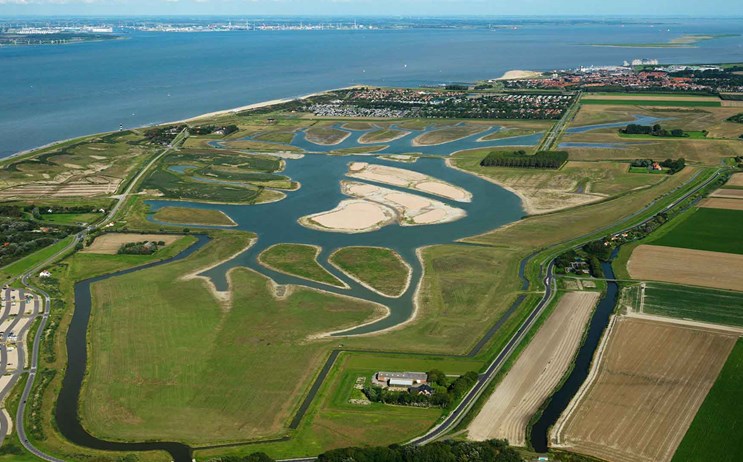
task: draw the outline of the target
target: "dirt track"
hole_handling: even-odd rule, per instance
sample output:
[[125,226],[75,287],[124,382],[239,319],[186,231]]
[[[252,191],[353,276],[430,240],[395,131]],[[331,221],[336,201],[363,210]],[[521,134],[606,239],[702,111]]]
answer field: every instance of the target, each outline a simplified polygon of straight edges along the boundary
[[507,375],[497,387],[480,412],[468,427],[469,438],[480,441],[495,438],[508,439],[511,444],[517,446],[526,446],[526,429],[529,421],[539,407],[555,388],[567,370],[579,346],[582,335],[591,313],[600,296],[599,292],[571,292],[564,295],[553,312],[528,345]]
[[688,249],[648,245],[641,245],[634,250],[627,266],[631,279],[659,281],[733,290],[743,290],[743,255]]
[[618,319],[609,336],[603,355],[592,373],[598,372],[581,390],[578,400],[570,404],[568,414],[562,416],[551,436],[553,441],[559,441],[559,446],[614,462],[647,461],[669,461],[718,375],[738,336],[730,334],[654,321],[625,317]]

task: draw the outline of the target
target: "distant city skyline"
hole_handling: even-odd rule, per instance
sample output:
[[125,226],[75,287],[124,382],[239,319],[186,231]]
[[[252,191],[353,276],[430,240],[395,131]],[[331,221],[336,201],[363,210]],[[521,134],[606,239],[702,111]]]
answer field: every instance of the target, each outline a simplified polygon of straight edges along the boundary
[[461,16],[635,16],[647,17],[682,16],[730,17],[743,16],[743,2],[730,0],[710,0],[706,2],[695,0],[657,0],[651,3],[641,0],[629,0],[622,2],[597,2],[593,0],[579,0],[559,2],[552,0],[522,0],[518,2],[502,0],[0,0],[0,16],[27,15],[261,15],[306,16],[310,15],[333,16]]

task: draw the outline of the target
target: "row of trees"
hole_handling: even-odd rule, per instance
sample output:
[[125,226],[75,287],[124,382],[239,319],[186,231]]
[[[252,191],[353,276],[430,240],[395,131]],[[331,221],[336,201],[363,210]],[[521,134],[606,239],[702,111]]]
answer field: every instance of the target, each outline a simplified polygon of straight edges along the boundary
[[633,124],[628,124],[625,128],[620,130],[621,133],[632,135],[648,135],[662,137],[686,137],[689,135],[681,129],[676,129],[668,130],[663,128],[659,123],[652,126]]
[[375,386],[367,385],[364,389],[364,393],[370,401],[401,405],[428,406],[447,408],[452,404],[456,402],[477,382],[478,373],[471,371],[459,377],[449,384],[445,374],[439,370],[430,370],[428,374],[428,385],[433,389],[433,393],[429,395],[406,391],[395,391]]
[[489,153],[480,163],[481,166],[488,167],[492,166],[505,167],[530,168],[559,169],[568,161],[568,153],[565,151],[540,151],[533,155],[529,155],[523,150],[509,152],[507,151],[494,151]]

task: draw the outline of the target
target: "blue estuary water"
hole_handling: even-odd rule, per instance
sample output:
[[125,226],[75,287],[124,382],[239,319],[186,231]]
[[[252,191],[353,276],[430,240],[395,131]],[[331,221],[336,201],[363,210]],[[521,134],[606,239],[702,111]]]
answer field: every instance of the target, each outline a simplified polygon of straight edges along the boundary
[[491,30],[467,30],[421,29],[361,31],[301,31],[202,33],[130,33],[125,40],[92,42],[61,46],[0,47],[0,157],[61,139],[117,129],[121,123],[126,128],[190,117],[202,113],[359,83],[407,86],[494,78],[511,69],[547,70],[585,65],[617,65],[630,58],[656,58],[664,62],[689,63],[738,62],[743,54],[743,37],[731,37],[705,41],[691,48],[611,48],[590,46],[599,43],[658,43],[686,34],[739,34],[743,28],[742,20],[704,19],[660,19],[652,23],[629,20],[625,23],[527,22],[514,27]]

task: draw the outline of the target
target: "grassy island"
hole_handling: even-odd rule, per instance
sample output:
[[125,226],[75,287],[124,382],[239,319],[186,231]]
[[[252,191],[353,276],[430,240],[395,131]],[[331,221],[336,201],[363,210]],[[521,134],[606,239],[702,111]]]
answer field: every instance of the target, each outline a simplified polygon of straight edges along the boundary
[[163,207],[155,212],[154,218],[159,221],[178,224],[200,225],[221,226],[235,226],[236,224],[230,217],[223,212],[218,210],[202,209],[183,207]]
[[365,247],[347,247],[338,250],[331,255],[330,262],[339,269],[364,285],[387,296],[397,297],[403,294],[407,288],[411,272],[410,268],[395,251],[387,248]]
[[344,287],[344,284],[320,265],[317,261],[316,257],[320,252],[320,248],[315,246],[302,244],[277,244],[267,249],[260,254],[259,259],[261,264],[277,271],[312,281],[338,287]]

